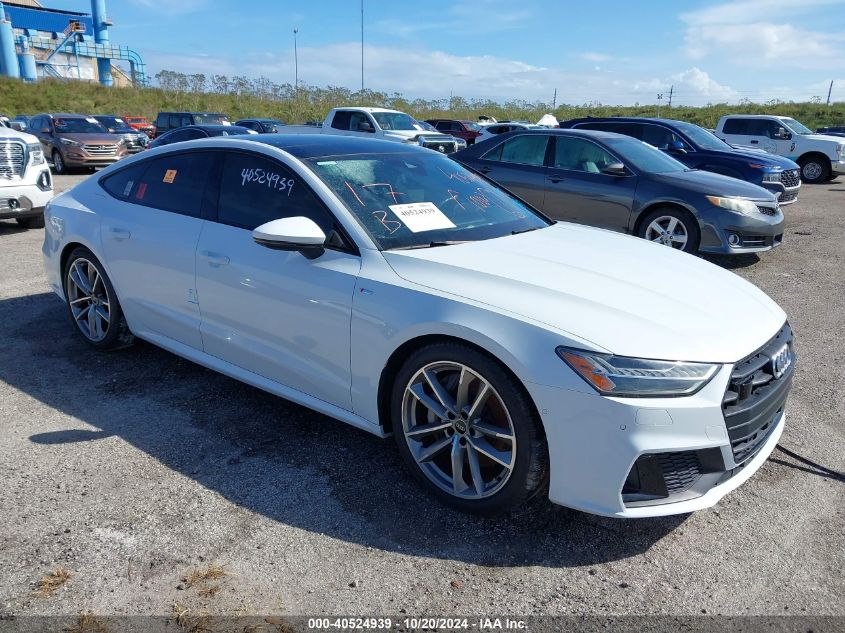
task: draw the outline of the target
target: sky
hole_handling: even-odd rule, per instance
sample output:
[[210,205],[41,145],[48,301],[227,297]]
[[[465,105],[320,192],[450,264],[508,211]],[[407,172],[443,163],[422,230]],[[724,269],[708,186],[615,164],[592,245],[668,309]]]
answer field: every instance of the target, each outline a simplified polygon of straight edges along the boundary
[[[600,103],[618,105],[656,102],[660,93],[665,103],[673,86],[673,105],[702,105],[713,102],[826,99],[830,80],[834,80],[832,101],[845,101],[845,0],[639,0],[577,2],[561,0],[364,0],[364,79],[366,88],[417,98],[465,97],[551,102],[556,88],[558,104]],[[264,76],[277,83],[294,83],[294,27],[297,31],[299,80],[307,85],[361,87],[361,0],[107,0],[112,42],[127,45],[142,54],[151,75],[163,69],[191,73]],[[90,12],[89,0],[41,0],[45,6]]]

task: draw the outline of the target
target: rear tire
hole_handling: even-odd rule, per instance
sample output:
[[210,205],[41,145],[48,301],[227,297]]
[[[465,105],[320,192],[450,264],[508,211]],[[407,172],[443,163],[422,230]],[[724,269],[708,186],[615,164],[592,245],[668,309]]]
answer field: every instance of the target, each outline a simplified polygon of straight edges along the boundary
[[817,184],[825,182],[829,179],[832,170],[829,159],[825,156],[814,154],[799,160],[799,164],[801,168],[801,178],[805,183],[812,184]]
[[546,489],[548,478],[548,452],[540,422],[526,392],[500,363],[474,348],[458,343],[444,342],[429,345],[413,353],[398,372],[392,391],[391,410],[394,437],[402,460],[412,475],[420,484],[444,503],[464,512],[488,516],[512,510]]
[[84,247],[76,247],[69,256],[63,274],[63,282],[68,314],[74,329],[86,343],[98,349],[113,349],[128,345],[132,340],[124,316],[113,286],[102,265],[90,250]]
[[660,207],[650,212],[641,220],[638,235],[641,238],[689,253],[696,253],[700,244],[700,230],[697,219],[686,211],[673,207]]
[[43,214],[24,218],[17,218],[16,221],[20,226],[26,229],[44,228],[45,222]]

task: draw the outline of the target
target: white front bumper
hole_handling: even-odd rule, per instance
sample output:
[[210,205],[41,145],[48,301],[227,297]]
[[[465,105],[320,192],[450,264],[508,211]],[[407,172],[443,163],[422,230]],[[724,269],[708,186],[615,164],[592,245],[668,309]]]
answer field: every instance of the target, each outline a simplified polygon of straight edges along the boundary
[[831,161],[832,169],[832,173],[839,175],[845,175],[845,159],[837,161]]
[[714,505],[726,494],[741,485],[763,464],[774,449],[783,430],[785,415],[781,415],[757,453],[730,477],[695,498],[626,507],[622,495],[622,488],[633,465],[644,454],[716,449],[732,461],[731,446],[722,410],[722,402],[732,366],[726,364],[706,387],[693,396],[678,398],[610,398],[531,383],[527,386],[540,412],[547,438],[550,462],[550,482],[549,497],[552,502],[594,514],[624,518],[650,517],[687,513]]
[[49,171],[49,167],[45,166],[41,169],[29,167],[23,179],[6,179],[0,178],[0,214],[12,215],[16,210],[9,207],[8,201],[13,200],[17,202],[16,209],[22,214],[35,210],[41,210],[54,197],[54,191],[50,189],[44,191],[35,184],[43,171]]

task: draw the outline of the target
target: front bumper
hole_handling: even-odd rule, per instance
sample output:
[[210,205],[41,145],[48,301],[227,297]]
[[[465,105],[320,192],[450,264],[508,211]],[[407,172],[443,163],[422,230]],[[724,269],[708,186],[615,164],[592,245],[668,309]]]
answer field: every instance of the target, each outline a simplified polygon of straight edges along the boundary
[[832,174],[839,175],[845,175],[845,159],[837,161],[831,161]]
[[[738,405],[723,406],[739,374],[764,354],[762,349],[741,363],[723,366],[717,375],[697,394],[679,398],[613,398],[531,383],[527,387],[541,414],[548,443],[550,466],[549,498],[552,502],[594,514],[624,518],[652,517],[687,513],[711,506],[750,478],[762,465],[777,445],[785,424],[785,405],[791,385],[792,371],[784,375],[783,382],[772,382],[772,392],[742,401],[740,416],[751,410],[755,418],[738,426],[735,411]],[[650,475],[643,466],[652,458],[665,469],[656,471],[659,481],[646,481]],[[776,337],[764,350],[781,344],[781,339]],[[661,487],[663,494],[641,494]],[[685,460],[695,460],[696,467],[691,469]],[[731,412],[731,425],[726,422],[726,410]],[[785,337],[786,327],[777,336]]]
[[[42,214],[45,206],[53,198],[52,181],[48,168],[38,168],[34,176],[27,171],[27,183],[12,183],[7,180],[0,179],[0,219],[13,219],[30,217]],[[46,172],[46,178],[51,187],[45,190],[32,183],[31,178],[37,180],[42,177],[42,172]]]
[[759,206],[767,211],[748,215],[715,208],[699,215],[701,234],[699,252],[714,254],[738,254],[768,251],[781,245],[784,231],[784,216],[779,207],[767,206]]
[[66,166],[71,167],[105,167],[117,162],[128,155],[125,149],[121,150],[117,154],[109,156],[102,156],[92,155],[79,148],[66,149],[63,153],[63,158]]

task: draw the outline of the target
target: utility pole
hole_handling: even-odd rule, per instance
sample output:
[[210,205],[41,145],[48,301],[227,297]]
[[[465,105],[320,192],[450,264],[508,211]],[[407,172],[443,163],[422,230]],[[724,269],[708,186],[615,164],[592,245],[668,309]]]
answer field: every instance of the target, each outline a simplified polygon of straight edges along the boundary
[[668,108],[671,109],[672,105],[672,101],[673,91],[674,85],[670,86],[670,91],[668,101]]
[[658,93],[657,97],[658,101],[657,106],[657,118],[661,117],[660,116],[660,110],[661,102],[663,98],[663,93]]
[[299,83],[298,78],[298,61],[297,40],[298,28],[293,28],[294,40],[295,64],[295,88],[298,92]]
[[361,0],[360,4],[361,12],[361,92],[364,93],[364,0]]
[[833,80],[831,80],[827,97],[827,101],[826,103],[828,107],[830,104],[831,95],[832,91],[833,84]]
[[553,111],[556,107],[556,98],[557,90],[555,87],[554,94],[552,108]]

